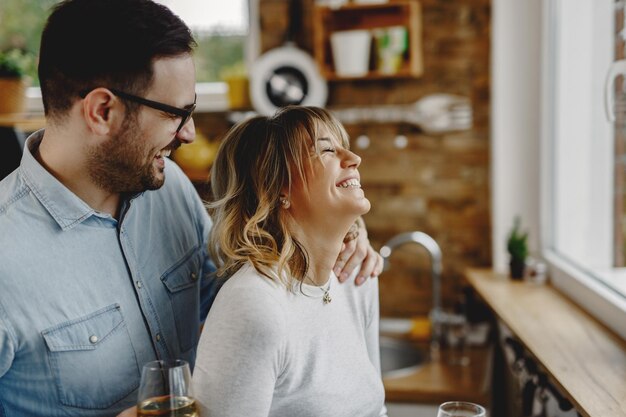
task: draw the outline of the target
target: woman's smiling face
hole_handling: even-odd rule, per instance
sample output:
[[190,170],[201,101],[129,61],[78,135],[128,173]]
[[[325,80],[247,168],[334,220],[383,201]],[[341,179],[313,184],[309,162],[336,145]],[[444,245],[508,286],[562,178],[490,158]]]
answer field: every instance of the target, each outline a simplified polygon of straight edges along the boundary
[[320,123],[317,129],[315,140],[311,147],[310,160],[304,161],[305,173],[305,180],[295,178],[289,198],[291,205],[291,215],[300,222],[320,222],[319,225],[331,222],[335,219],[355,218],[368,212],[370,208],[370,204],[361,188],[358,168],[361,162],[361,158],[346,148],[336,136],[332,134],[328,128]]

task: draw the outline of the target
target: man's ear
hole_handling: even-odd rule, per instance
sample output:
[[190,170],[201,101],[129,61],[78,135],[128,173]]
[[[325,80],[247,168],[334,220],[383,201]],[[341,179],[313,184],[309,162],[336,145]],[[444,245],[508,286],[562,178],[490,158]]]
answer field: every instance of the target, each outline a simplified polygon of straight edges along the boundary
[[85,122],[89,130],[98,135],[108,135],[114,130],[116,125],[120,123],[124,120],[126,108],[116,96],[112,92],[105,88],[96,88],[88,93],[83,100],[82,107],[82,111]]

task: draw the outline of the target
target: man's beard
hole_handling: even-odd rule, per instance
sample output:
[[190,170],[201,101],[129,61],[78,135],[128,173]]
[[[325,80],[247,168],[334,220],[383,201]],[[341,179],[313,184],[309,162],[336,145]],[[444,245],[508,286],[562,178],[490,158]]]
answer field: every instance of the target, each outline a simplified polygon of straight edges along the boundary
[[[154,165],[154,155],[159,150],[152,150],[144,146],[145,139],[138,123],[136,115],[127,115],[120,129],[120,133],[112,137],[107,141],[91,150],[88,157],[88,166],[90,178],[101,188],[114,193],[136,193],[160,188],[164,182],[164,176],[157,176],[156,169]],[[179,140],[175,139],[168,147],[176,148]]]

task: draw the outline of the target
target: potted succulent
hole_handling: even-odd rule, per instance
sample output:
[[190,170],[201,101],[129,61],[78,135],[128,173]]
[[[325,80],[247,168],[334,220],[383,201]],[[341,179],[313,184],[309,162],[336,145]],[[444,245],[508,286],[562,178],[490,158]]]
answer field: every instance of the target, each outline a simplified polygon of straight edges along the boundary
[[521,221],[519,217],[516,217],[514,221],[514,225],[508,237],[507,244],[507,249],[510,255],[510,274],[513,279],[523,279],[526,264],[526,260],[528,253],[528,248],[527,243],[528,233],[520,231]]
[[23,109],[24,101],[26,89],[30,80],[26,75],[33,67],[35,62],[34,56],[20,49],[12,48],[4,51],[0,51],[0,114],[7,113],[20,113]]

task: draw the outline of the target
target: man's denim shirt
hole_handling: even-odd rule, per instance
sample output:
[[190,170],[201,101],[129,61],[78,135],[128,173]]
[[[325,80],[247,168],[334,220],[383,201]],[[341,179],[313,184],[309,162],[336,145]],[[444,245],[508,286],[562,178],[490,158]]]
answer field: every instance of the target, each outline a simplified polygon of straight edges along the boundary
[[41,166],[33,156],[43,137],[43,132],[38,132],[28,139],[20,167],[0,183],[0,417],[112,416],[135,403],[141,368],[147,361],[176,357],[194,363],[201,316],[205,317],[215,292],[215,280],[211,279],[214,269],[206,253],[206,244],[211,222],[193,186],[174,163],[166,161],[166,183],[158,190],[145,192],[124,202],[119,221],[106,214],[94,211]]

